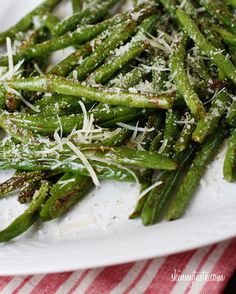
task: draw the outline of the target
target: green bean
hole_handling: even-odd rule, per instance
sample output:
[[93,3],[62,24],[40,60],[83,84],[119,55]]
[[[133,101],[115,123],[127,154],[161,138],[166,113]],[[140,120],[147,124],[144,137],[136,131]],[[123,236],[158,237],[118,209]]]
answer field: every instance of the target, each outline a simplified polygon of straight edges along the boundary
[[224,0],[224,2],[228,5],[234,7],[232,8],[236,8],[236,0]]
[[13,177],[6,181],[1,184],[0,185],[0,195],[1,197],[16,190],[17,189],[22,188],[26,181],[32,177],[33,177],[39,173],[40,172],[19,172],[21,173],[16,173]]
[[51,33],[55,25],[59,23],[60,21],[60,19],[56,16],[49,13],[48,14],[42,17],[42,21],[44,26],[45,26]]
[[183,10],[179,9],[178,9],[176,13],[179,20],[190,37],[196,44],[202,52],[204,54],[210,58],[225,74],[229,79],[236,83],[236,68],[228,58],[228,57],[224,55],[205,38],[201,33],[198,28],[196,24]]
[[32,142],[36,140],[36,138],[34,138],[33,133],[29,130],[24,129],[17,126],[9,120],[3,120],[0,125],[12,138],[14,138],[15,141],[23,143],[28,143],[32,141]]
[[150,151],[152,152],[156,152],[161,145],[161,142],[163,142],[163,130],[159,131],[155,138],[153,140],[150,146]]
[[122,88],[129,89],[127,88],[133,87],[139,83],[145,75],[143,70],[139,68],[133,68],[133,69],[124,74],[120,73],[116,75],[113,79],[110,80],[110,82],[106,83],[108,87],[116,86]]
[[[143,71],[138,68],[136,68],[130,72],[124,76],[123,75],[122,79],[119,78],[114,80],[109,84],[115,84],[113,85],[118,86],[126,89],[131,87],[138,83],[144,75]],[[121,116],[116,115],[114,118],[100,124],[101,127],[108,128],[113,127],[119,122],[126,122],[131,121],[140,117],[143,117],[146,113],[142,112],[144,111],[137,110],[134,112],[129,113],[131,114],[126,114],[125,116],[121,115]],[[97,109],[95,110],[104,108],[104,105],[100,103],[96,108]],[[138,71],[135,70],[137,69]]]
[[137,67],[136,67],[124,75],[119,74],[118,76],[113,79],[107,84],[109,87],[114,85],[115,86],[122,88],[129,89],[127,88],[133,87],[139,83],[145,75],[145,72],[141,69]]
[[183,170],[192,160],[195,153],[195,148],[190,147],[185,153],[179,154],[175,157],[180,164],[178,171],[174,172],[163,172],[158,180],[163,183],[162,184],[153,189],[148,196],[143,208],[141,215],[142,221],[144,225],[148,225],[155,224],[156,220],[160,218],[164,208],[173,196],[173,193],[180,178],[182,176]]
[[125,129],[123,129],[116,134],[111,137],[106,139],[102,141],[103,146],[121,146],[123,142],[127,140],[127,139],[130,135],[130,131]]
[[229,46],[228,50],[230,55],[231,55],[231,58],[234,64],[236,64],[236,46]]
[[[142,192],[149,188],[151,185],[154,172],[152,169],[146,169],[142,174],[140,179],[141,187],[140,192]],[[150,115],[147,125],[148,128],[154,127],[156,129],[160,129],[163,125],[163,117],[162,113]],[[142,209],[146,201],[147,197],[147,195],[145,195],[139,199],[133,212],[129,217],[131,219],[137,218],[141,215]],[[145,139],[146,143],[144,147],[145,150],[149,150],[149,152],[157,152],[157,148],[155,148],[155,147],[152,140],[155,135],[155,130],[154,132],[150,132],[146,137]]]
[[[219,36],[219,35],[213,28],[212,22],[208,20],[205,16],[198,21],[198,22],[200,25],[200,27],[204,35],[210,43],[212,43],[218,50],[219,48],[219,53],[222,49],[222,53],[224,50],[224,48],[222,40]],[[218,67],[218,77],[223,80],[226,79],[226,76],[222,69]],[[213,67],[213,63],[209,66]],[[203,89],[205,88],[204,86]]]
[[[28,60],[37,57],[43,56],[50,53],[60,50],[75,44],[77,45],[82,44],[86,42],[91,40],[108,28],[111,25],[117,22],[120,22],[120,18],[116,18],[112,19],[108,19],[101,23],[94,25],[84,25],[80,27],[75,31],[71,33],[67,33],[57,38],[54,38],[41,43],[35,45],[20,51],[20,52],[13,55],[14,63],[18,62],[23,59]],[[3,56],[0,60],[0,65],[5,67],[8,63],[8,58]]]
[[33,182],[27,182],[22,188],[18,196],[18,201],[22,204],[27,203],[31,201],[34,195],[36,190],[40,187],[40,182],[35,182],[31,181]]
[[20,177],[22,176],[16,176],[16,175],[14,176],[8,180],[1,184],[0,185],[0,196],[1,198],[5,196],[5,195],[14,191],[22,187],[24,187],[23,186],[25,182],[24,178]]
[[147,194],[145,195],[139,199],[134,210],[130,216],[129,215],[129,219],[135,219],[139,217],[141,215],[142,211],[143,208],[147,199],[148,195]]
[[227,151],[224,162],[223,172],[224,176],[224,179],[229,182],[234,182],[236,179],[236,130],[234,129],[232,134],[229,140]]
[[[185,2],[182,8],[187,12],[187,14],[191,15],[193,18],[197,18],[198,14],[198,11],[197,10],[191,2],[192,1],[185,1]],[[178,0],[178,2],[181,6],[182,2],[181,0]]]
[[200,78],[201,79],[206,82],[210,82],[208,81],[211,80],[212,77],[211,76],[205,65],[203,60],[202,59],[199,59],[195,60],[194,64],[192,64],[193,70],[195,70],[197,74]]
[[[17,47],[17,51],[21,52],[23,50],[33,45],[39,41],[45,38],[42,27],[41,29],[36,30],[28,37],[21,43]],[[11,93],[13,92],[5,90],[4,89],[5,103],[9,111],[15,111],[19,108],[22,103],[22,99],[20,99],[16,93]],[[19,75],[20,76],[24,75],[22,76],[26,77],[28,74],[28,67],[33,65],[23,63],[22,65],[22,69]]]
[[59,181],[54,185],[51,191],[51,195],[43,207],[40,213],[40,218],[44,221],[48,221],[59,217],[62,215],[73,206],[93,188],[93,183],[89,177],[86,177],[69,173],[67,173],[61,177]]
[[32,11],[29,13],[8,30],[4,32],[0,33],[0,43],[3,43],[7,37],[13,39],[15,38],[17,33],[20,32],[24,32],[28,30],[33,23],[33,20],[35,16],[42,15],[53,9],[60,1],[61,0],[45,0],[42,4],[37,7]]
[[214,26],[214,30],[220,35],[226,45],[229,45],[236,46],[236,38],[235,34],[232,33],[218,26]]
[[88,43],[80,47],[76,51],[72,53],[66,58],[59,63],[48,72],[49,74],[53,74],[61,76],[66,76],[75,69],[79,62],[89,55],[92,51],[92,46]]
[[174,0],[159,0],[159,1],[169,13],[173,18],[175,18],[176,8],[176,1]]
[[32,226],[35,221],[39,218],[39,213],[43,204],[44,204],[48,196],[49,186],[48,182],[44,182],[38,192],[36,192],[34,197],[32,201],[29,205],[29,206],[24,213],[15,219],[7,228],[0,232],[0,242],[6,242],[22,234],[23,233]]
[[[148,169],[150,170],[145,170],[143,174],[142,175],[141,182],[142,180],[140,192],[142,192],[144,191],[151,186],[152,182],[153,172],[153,170]],[[147,195],[142,196],[138,201],[133,212],[132,213],[129,217],[129,219],[135,219],[139,217],[141,215],[142,211],[143,208],[147,200],[147,196],[149,195],[145,194]]]
[[189,203],[193,196],[195,191],[206,168],[209,162],[211,161],[218,151],[225,137],[225,132],[223,129],[219,132],[218,130],[207,139],[203,144],[200,150],[197,154],[192,164],[184,178],[179,188],[176,196],[171,204],[166,216],[168,220],[174,220],[179,218],[184,213],[185,209]]
[[71,0],[72,4],[73,12],[74,14],[80,12],[82,10],[84,2],[83,0]]
[[154,147],[153,140],[155,140],[158,133],[163,130],[164,125],[165,121],[165,116],[163,112],[161,111],[157,113],[155,112],[150,114],[149,116],[146,124],[147,128],[151,129],[153,128],[154,130],[144,134],[145,136],[143,140],[144,140],[145,144],[143,144],[143,148],[146,150],[148,150],[151,152],[157,152],[158,150],[158,149]]
[[171,67],[170,65],[172,75],[174,76],[174,80],[177,88],[178,93],[184,98],[186,104],[190,110],[193,115],[198,119],[200,119],[204,117],[206,113],[202,103],[199,98],[198,96],[193,89],[191,85],[185,70],[184,62],[186,53],[186,46],[187,40],[186,35],[179,40],[178,41],[175,49],[172,55],[171,60]]
[[162,209],[171,196],[173,196],[173,192],[176,187],[177,181],[179,179],[181,172],[177,171],[178,172],[169,174],[168,178],[165,179],[165,181],[162,186],[157,189],[157,188],[152,191],[151,192],[143,208],[141,215],[142,222],[145,226],[149,225],[154,224],[157,219],[160,218],[160,214],[162,213]]
[[[13,158],[1,158],[0,163],[1,169],[15,169],[21,171],[21,170],[28,171],[47,171],[68,172],[78,174],[84,176],[90,176],[87,170],[80,162],[62,163],[62,165],[52,170],[52,165],[58,164],[58,160],[52,159],[50,158],[43,162],[40,160],[31,160],[29,161],[26,157],[22,157],[20,162],[16,162]],[[121,182],[134,182],[139,175],[138,170],[134,170],[128,169],[126,167],[112,163],[95,162],[94,160],[93,164],[93,168],[99,179],[109,180]]]
[[197,126],[193,134],[193,140],[196,142],[201,143],[218,127],[218,123],[225,113],[231,99],[226,90],[223,90],[218,93],[213,101],[209,111],[205,117],[206,118],[204,118],[198,122]]
[[[66,76],[70,72],[77,66],[81,59],[87,57],[92,51],[94,46],[95,49],[100,43],[103,38],[104,37],[100,36],[93,41],[94,45],[92,46],[90,42],[73,53],[69,57],[64,60],[51,70],[48,72],[50,73],[62,76]],[[42,99],[35,105],[40,107],[45,106],[45,102],[47,104],[47,109],[42,113],[44,116],[51,115],[56,112],[53,106],[55,102],[56,107],[59,107],[58,111],[61,111],[57,113],[63,115],[69,113],[64,109],[71,104],[71,107],[74,108],[73,105],[77,106],[80,101],[73,101],[73,97],[69,96],[68,97],[64,96],[60,99],[60,95],[55,97],[53,94],[52,98],[48,97],[48,96]],[[124,88],[128,88],[133,86],[139,82],[142,76],[144,76],[144,72],[138,68],[133,70],[130,74],[124,77],[122,84],[119,84],[117,80],[114,80],[110,85],[115,84],[117,86]],[[81,67],[81,68],[83,72],[83,67]],[[58,101],[55,101],[58,97]],[[50,106],[48,106],[49,102]]]
[[227,116],[226,122],[231,126],[234,127],[236,127],[236,101],[234,101],[231,106],[229,112]]
[[96,50],[89,56],[75,69],[77,72],[77,79],[80,81],[84,80],[87,76],[89,74],[102,64],[106,57],[110,56],[110,52],[120,45],[121,45],[134,33],[137,23],[137,22],[131,19],[126,21],[121,24],[120,24],[113,28],[108,38],[98,46]]
[[[81,113],[81,107],[80,105],[81,101],[72,96],[54,95],[50,96],[45,96],[34,104],[35,107],[40,110],[39,114],[44,117],[49,116],[54,116],[58,114],[60,116],[75,114]],[[84,101],[84,103],[87,107],[91,107],[92,103],[89,101]],[[29,113],[34,114],[33,110],[29,110]]]
[[[48,116],[54,116],[57,114],[61,116],[72,114],[80,113],[81,109],[80,105],[81,101],[76,99],[72,96],[57,95],[53,95],[49,96],[47,95],[38,101],[34,106],[40,110],[41,110],[40,115],[45,117]],[[138,83],[143,75],[143,71],[137,68],[133,69],[128,75],[123,77],[123,81],[117,80],[113,82],[119,84],[117,83],[121,82],[120,87],[124,88],[128,88],[133,86]],[[116,125],[116,122],[125,122],[137,117],[141,115],[140,111],[135,112],[127,109],[125,116],[122,113],[120,117],[118,112],[115,119],[109,119],[107,123],[104,123],[105,127],[112,127]],[[91,107],[92,105],[92,101],[83,101],[86,106]],[[29,113],[34,114],[34,112],[29,109]],[[105,108],[101,103],[102,109]],[[97,112],[97,107],[96,110]]]
[[[144,151],[134,150],[123,147],[110,147],[95,145],[89,145],[74,145],[76,149],[80,150],[88,160],[91,160],[92,165],[97,166],[97,162],[104,161],[104,160],[110,162],[108,163],[121,164],[128,166],[156,169],[176,170],[177,166],[176,162],[169,158],[160,154]],[[4,154],[0,152],[0,160],[4,167],[5,158],[16,162],[17,164],[25,159],[25,161],[30,163],[37,162],[43,166],[48,167],[52,167],[54,163],[57,165],[59,160],[62,164],[62,167],[69,168],[69,171],[75,169],[81,169],[83,171],[85,167],[77,156],[69,162],[67,160],[75,155],[74,150],[70,149],[67,145],[55,155],[55,153],[50,153],[48,149],[56,147],[55,143],[47,144],[36,144],[32,143],[29,145],[19,145],[13,146],[20,152],[14,157],[11,153],[13,149],[4,149]],[[46,158],[42,158],[42,152],[50,155]]]
[[169,156],[173,153],[173,145],[178,135],[179,131],[180,130],[179,125],[177,122],[180,118],[179,112],[171,110],[169,110],[166,115],[166,119],[165,123],[163,141],[163,148],[161,147],[159,151],[161,154]]
[[5,85],[0,84],[0,109],[6,109],[6,105],[5,101],[6,95],[6,90],[4,86]]
[[[51,195],[41,211],[40,216],[44,221],[53,219],[59,217],[67,211],[89,192],[94,185],[90,178],[70,173],[65,173],[53,187],[51,191]],[[120,145],[130,132],[126,130],[124,130],[102,142],[104,146],[115,146]]]
[[[74,176],[71,174],[67,174],[60,179],[58,183],[53,187],[52,192],[52,196],[50,197],[42,211],[41,216],[44,220],[49,220],[53,218],[59,217],[61,215],[72,206],[86,194],[87,190],[91,188],[91,181],[87,181],[84,177],[78,176]],[[123,130],[116,135],[104,141],[103,140],[103,145],[108,146],[116,146],[120,144],[127,136],[131,132],[128,130]],[[61,184],[63,186],[61,189]]]
[[140,111],[136,111],[136,113],[131,113],[124,116],[121,116],[117,117],[105,122],[103,122],[99,125],[103,128],[111,128],[118,125],[116,124],[122,122],[124,123],[127,122],[131,122],[136,119],[141,118],[143,117],[143,113]]
[[198,0],[199,3],[206,8],[207,12],[212,16],[216,18],[220,23],[228,27],[229,28],[235,29],[236,27],[236,19],[235,15],[228,10],[227,7],[224,6],[219,4],[214,1],[202,0]]
[[119,70],[126,64],[128,63],[133,59],[140,54],[146,49],[148,48],[148,43],[145,38],[145,34],[152,33],[153,28],[157,21],[157,16],[151,16],[143,21],[141,25],[137,34],[133,38],[130,43],[124,45],[124,48],[127,48],[124,53],[120,47],[121,53],[114,57],[109,61],[103,65],[92,74],[90,79],[93,80],[97,83],[103,83],[107,81]]
[[212,23],[208,18],[204,17],[202,18],[200,18],[197,23],[198,24],[200,29],[207,40],[213,44],[216,48],[221,49],[223,50],[224,48],[222,41],[218,34],[214,29],[214,27]]
[[106,15],[110,8],[111,8],[118,2],[115,0],[109,0],[103,1],[97,0],[95,3],[82,11],[73,15],[70,17],[59,23],[54,27],[53,34],[57,36],[59,36],[69,31],[74,30],[77,26],[79,24],[87,24],[94,23],[98,20],[104,18],[102,17]]
[[159,50],[155,50],[152,63],[153,68],[152,71],[152,86],[154,91],[163,91],[167,90],[165,84],[165,83],[168,79],[168,75],[167,71],[161,71],[161,73],[158,69],[161,63],[162,65],[166,63],[165,57],[163,53]]
[[[11,113],[3,112],[0,116],[0,124],[4,129],[6,124],[10,124],[26,130],[46,135],[49,134],[53,134],[56,130],[60,129],[61,124],[63,134],[67,134],[71,132],[75,127],[78,129],[82,128],[84,116],[82,114],[67,116],[62,116],[58,118],[57,116],[45,117],[41,117],[37,115],[31,115],[20,113]],[[111,120],[123,117],[128,115],[137,116],[137,109],[132,109],[120,107],[115,107],[117,108],[103,109],[94,110],[87,113],[90,117],[93,113],[94,123],[100,124],[103,122],[107,122],[111,123]]]
[[42,26],[37,29],[33,30],[33,31],[28,37],[27,34],[23,41],[19,45],[19,51],[31,46],[37,43],[40,43],[48,39],[49,37],[48,31]]
[[90,100],[91,99],[99,102],[106,103],[113,105],[130,107],[141,108],[157,108],[166,109],[171,108],[174,100],[175,93],[162,93],[158,94],[138,93],[123,92],[118,89],[105,89],[86,86],[61,77],[50,75],[24,79],[15,79],[9,82],[8,85],[11,88],[18,90],[24,90],[40,92],[55,92],[59,94],[75,96],[80,96]]
[[[139,199],[133,212],[129,217],[131,219],[137,218],[141,215],[143,208],[148,198],[148,194],[145,195]],[[147,170],[142,174],[141,181],[142,181],[141,186],[141,192],[145,190],[149,187],[151,186],[152,182],[153,170]],[[172,140],[172,135],[174,136],[174,130],[171,126],[174,121],[174,116],[175,118],[176,114],[168,114],[166,119],[168,126],[166,129],[166,137],[167,137]],[[158,146],[163,138],[163,136],[162,131],[157,134],[157,135],[151,143],[149,147],[149,151],[152,152],[157,152]],[[163,125],[163,116],[161,112],[157,117],[158,119],[156,123],[156,129],[161,129]],[[168,151],[166,147],[160,152],[163,152]]]
[[193,116],[190,115],[190,118],[186,118],[189,120],[185,123],[180,135],[175,144],[174,147],[175,152],[179,153],[182,152],[188,148],[186,147],[188,147],[192,137],[192,135],[196,127],[195,121]]
[[29,172],[21,171],[20,172],[16,172],[10,179],[0,184],[0,197],[2,197],[14,191],[23,187],[27,182],[36,181],[34,182],[39,182],[42,180],[44,180],[54,176],[55,175],[59,173],[55,172],[51,172],[45,171],[39,172],[41,171],[33,171]]
[[[168,139],[174,142],[174,139],[177,134],[176,129],[174,126],[176,118],[176,113],[168,113],[166,117],[165,137],[167,141]],[[130,216],[131,219],[136,218],[139,216],[141,216],[142,212],[143,209],[146,204],[147,200],[149,197],[150,193],[149,193],[145,195],[138,201],[138,202],[133,213]],[[164,143],[163,132],[162,130],[159,132],[151,143],[149,149],[149,151],[153,152],[157,151],[160,145],[161,141],[163,141]],[[157,117],[159,117],[159,126],[156,128],[160,130],[162,127],[163,121],[162,114],[161,114]],[[170,148],[166,148],[166,147],[160,152],[164,152],[162,153],[169,151],[166,149],[172,149]],[[152,184],[149,181],[149,185],[145,187],[143,187],[143,190]],[[171,184],[166,186],[171,187]]]
[[[152,183],[152,179],[154,172],[152,169],[146,169],[142,174],[140,179],[141,185],[140,191],[141,193],[143,192],[150,187]],[[144,204],[145,205],[147,198],[147,194],[146,194],[139,199],[132,213],[129,217],[130,219],[134,219],[139,217],[141,215]]]

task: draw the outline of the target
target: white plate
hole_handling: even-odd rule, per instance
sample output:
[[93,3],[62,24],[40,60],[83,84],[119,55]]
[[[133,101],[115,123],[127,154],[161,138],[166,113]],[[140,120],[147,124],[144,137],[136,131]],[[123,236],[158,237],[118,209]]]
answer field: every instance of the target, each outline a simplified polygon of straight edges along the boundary
[[[138,196],[138,187],[130,184],[104,183],[101,189],[94,192],[63,218],[49,223],[42,224],[38,223],[28,232],[16,240],[0,246],[0,274],[12,275],[19,274],[32,274],[64,271],[104,266],[166,255],[187,250],[221,241],[236,236],[236,219],[235,215],[236,205],[235,184],[228,184],[222,178],[223,151],[209,168],[189,209],[183,219],[173,222],[164,222],[147,228],[142,226],[140,220],[132,221],[128,220],[128,216],[134,206]],[[41,1],[33,0],[0,0],[1,5],[0,16],[0,24],[1,30],[6,28]],[[25,207],[18,204],[15,196],[10,196],[0,201],[0,229],[4,228],[14,217],[22,212]],[[0,176],[2,181],[11,175],[3,172]]]

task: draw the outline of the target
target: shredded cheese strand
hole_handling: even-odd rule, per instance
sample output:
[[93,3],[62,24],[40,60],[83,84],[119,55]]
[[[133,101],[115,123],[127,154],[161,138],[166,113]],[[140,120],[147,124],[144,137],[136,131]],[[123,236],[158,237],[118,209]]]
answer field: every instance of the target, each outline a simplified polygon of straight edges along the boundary
[[94,170],[89,162],[82,152],[71,142],[69,141],[70,142],[66,142],[67,146],[71,149],[82,162],[87,169],[92,179],[95,186],[100,186],[100,184],[97,176]]
[[23,97],[21,93],[14,89],[10,88],[7,84],[8,83],[4,83],[5,88],[7,92],[14,94],[21,99],[24,104],[34,111],[38,113],[41,111],[36,107],[33,105]]
[[139,127],[130,125],[125,123],[119,122],[118,121],[117,125],[123,128],[134,131],[141,132],[151,132],[155,130],[154,126],[153,128],[145,128],[147,127],[143,128]]
[[40,75],[44,75],[43,71],[41,70],[38,64],[34,62],[34,64],[33,64],[35,69],[39,74]]
[[63,129],[61,120],[58,114],[57,113],[58,124],[59,123],[60,133],[60,137],[62,140],[63,133]]
[[151,191],[158,186],[159,186],[164,182],[160,181],[158,182],[157,182],[150,186],[146,189],[140,193],[139,198],[141,198],[147,194]]
[[75,180],[75,178],[72,178],[67,180],[62,181],[64,180],[58,181],[58,184],[62,185],[59,187],[62,188],[68,184],[74,182]]
[[25,60],[26,59],[23,59],[17,63],[14,67],[14,73],[15,75],[23,64]]
[[88,128],[88,116],[86,108],[83,102],[81,101],[79,101],[80,106],[82,110],[84,117],[83,123],[83,127],[82,129],[86,131]]
[[105,163],[109,165],[113,165],[128,172],[132,175],[135,180],[136,184],[139,185],[140,183],[138,178],[136,174],[130,169],[117,163],[109,161],[109,160],[100,159],[98,158],[93,159],[96,160],[98,162]]
[[9,80],[12,79],[14,72],[14,64],[13,59],[12,44],[11,40],[8,36],[6,39],[7,54],[8,58],[8,73],[7,77]]
[[162,144],[159,150],[158,149],[158,153],[162,153],[164,151],[166,146],[167,146],[168,142],[168,140],[166,139],[164,139]]
[[136,123],[136,127],[134,131],[130,140],[130,141],[134,141],[136,138],[138,133],[138,129],[139,121]]
[[183,0],[180,5],[179,7],[183,9],[185,6],[187,2],[187,0]]

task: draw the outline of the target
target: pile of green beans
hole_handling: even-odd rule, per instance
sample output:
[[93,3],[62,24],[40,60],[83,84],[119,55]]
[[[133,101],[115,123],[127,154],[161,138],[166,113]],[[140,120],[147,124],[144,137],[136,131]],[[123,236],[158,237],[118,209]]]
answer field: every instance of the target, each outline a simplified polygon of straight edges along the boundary
[[[38,220],[49,221],[62,216],[104,180],[123,182],[135,182],[140,185],[140,197],[129,219],[140,218],[145,226],[154,224],[163,219],[176,220],[184,214],[193,198],[208,165],[215,157],[224,141],[229,139],[223,170],[225,181],[236,182],[236,104],[235,100],[236,68],[236,18],[233,10],[236,6],[236,1],[222,1],[188,0],[183,2],[176,0],[129,1],[130,10],[125,12],[126,1],[102,0],[71,0],[73,14],[64,19],[59,19],[54,12],[54,7],[64,4],[59,0],[44,0],[41,4],[6,31],[0,33],[0,44],[7,43],[7,53],[0,56],[0,126],[6,135],[0,144],[0,170],[14,169],[15,173],[10,179],[0,185],[0,198],[20,189],[18,199],[19,203],[28,203],[28,209],[0,233],[0,242],[6,242],[22,234]],[[73,52],[55,64],[50,61],[54,52],[72,47]]]

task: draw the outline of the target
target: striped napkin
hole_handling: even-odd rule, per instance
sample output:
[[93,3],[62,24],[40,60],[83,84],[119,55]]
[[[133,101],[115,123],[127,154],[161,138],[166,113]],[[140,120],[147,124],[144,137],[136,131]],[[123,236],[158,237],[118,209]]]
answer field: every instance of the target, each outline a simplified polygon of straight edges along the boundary
[[55,294],[70,294],[74,293],[83,294],[83,293],[90,294],[124,294],[160,294],[183,294],[207,294],[209,293],[214,294],[222,292],[236,268],[236,256],[235,252],[236,246],[236,239],[234,239],[214,245],[186,252],[165,257],[102,268],[83,270],[79,271],[55,274],[20,276],[14,277],[4,276],[0,277],[0,293],[7,294]]

